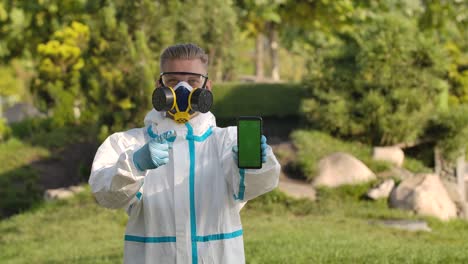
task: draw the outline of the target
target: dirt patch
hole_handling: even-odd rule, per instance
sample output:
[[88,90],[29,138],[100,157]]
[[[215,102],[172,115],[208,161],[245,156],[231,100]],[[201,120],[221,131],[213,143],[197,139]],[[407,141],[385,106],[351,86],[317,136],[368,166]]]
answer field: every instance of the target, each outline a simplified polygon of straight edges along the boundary
[[297,150],[294,146],[291,141],[285,141],[275,144],[271,144],[273,150],[281,165],[282,169],[279,184],[279,189],[289,195],[296,198],[305,198],[315,200],[316,194],[315,190],[310,183],[305,180],[305,176],[297,169],[294,163],[297,157]]
[[89,176],[92,163],[95,154],[98,147],[97,143],[87,142],[82,142],[78,143],[72,144],[60,149],[54,151],[50,159],[35,161],[31,165],[34,169],[38,171],[39,177],[39,181],[38,183],[44,190],[49,189],[53,189],[75,185],[80,183],[87,182]]

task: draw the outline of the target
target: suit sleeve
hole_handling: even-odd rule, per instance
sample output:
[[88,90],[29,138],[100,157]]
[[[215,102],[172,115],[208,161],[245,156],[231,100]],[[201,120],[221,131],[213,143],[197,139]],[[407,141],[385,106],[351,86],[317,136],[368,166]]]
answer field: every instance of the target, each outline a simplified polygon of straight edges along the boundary
[[134,201],[140,189],[143,184],[143,180],[146,173],[137,169],[134,164],[133,159],[133,155],[135,151],[142,147],[145,143],[144,137],[141,129],[135,129],[125,132],[115,133],[107,138],[98,149],[93,162],[89,183],[93,194],[97,201],[100,205],[109,208],[124,208]]
[[237,144],[237,130],[235,126],[222,129],[224,131],[220,133],[222,141],[221,160],[224,174],[230,187],[234,194],[234,199],[238,200],[241,202],[247,201],[270,191],[277,187],[280,173],[280,165],[275,156],[270,146],[268,146],[266,154],[267,154],[266,160],[261,169],[239,169],[236,162],[233,157],[232,147]]

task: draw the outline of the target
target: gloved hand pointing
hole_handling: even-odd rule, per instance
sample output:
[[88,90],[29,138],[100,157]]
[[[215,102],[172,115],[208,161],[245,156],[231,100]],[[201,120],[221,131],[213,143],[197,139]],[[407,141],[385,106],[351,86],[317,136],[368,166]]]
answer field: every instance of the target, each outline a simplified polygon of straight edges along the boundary
[[[261,137],[261,155],[262,163],[265,163],[266,161],[266,150],[268,145],[267,144],[267,140],[265,136],[263,134]],[[236,145],[235,144],[232,148],[233,156],[235,161],[239,160],[238,159],[238,146]]]
[[176,137],[175,131],[171,130],[163,133],[155,138],[151,139],[150,141],[137,151],[134,154],[133,160],[135,165],[138,169],[142,171],[150,169],[154,169],[166,164],[169,162],[169,149],[172,148],[172,144]]

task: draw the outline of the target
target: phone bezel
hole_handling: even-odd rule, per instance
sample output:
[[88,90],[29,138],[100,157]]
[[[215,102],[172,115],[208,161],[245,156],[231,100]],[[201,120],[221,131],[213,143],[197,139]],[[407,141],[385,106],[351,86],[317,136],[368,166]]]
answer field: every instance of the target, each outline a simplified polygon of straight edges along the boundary
[[[240,154],[240,142],[239,131],[240,133],[239,127],[239,123],[243,121],[243,120],[248,121],[252,121],[252,120],[260,122],[259,140],[260,142],[263,131],[263,121],[261,117],[259,116],[241,116],[237,118],[237,137],[238,155]],[[253,166],[241,167],[240,164],[240,156],[238,156],[237,163],[238,167],[238,168],[247,169],[258,169],[262,168],[261,151],[261,145],[260,143],[259,152],[259,165],[257,166]]]

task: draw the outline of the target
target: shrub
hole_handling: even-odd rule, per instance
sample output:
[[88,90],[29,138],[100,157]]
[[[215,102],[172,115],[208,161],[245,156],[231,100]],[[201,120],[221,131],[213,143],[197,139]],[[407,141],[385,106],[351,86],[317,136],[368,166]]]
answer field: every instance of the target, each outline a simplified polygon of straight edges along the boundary
[[442,108],[446,105],[448,85],[444,78],[448,65],[443,47],[437,44],[433,38],[425,36],[419,31],[415,21],[400,15],[392,14],[384,14],[376,17],[370,22],[359,25],[359,31],[340,34],[341,45],[318,59],[318,70],[312,70],[309,78],[305,81],[309,94],[303,102],[302,111],[310,124],[316,128],[344,138],[351,138],[375,145],[389,145],[401,142],[412,142],[421,136],[430,117],[438,107]]
[[52,120],[48,118],[28,118],[30,119],[25,119],[19,122],[13,123],[11,125],[12,132],[13,136],[18,137],[16,138],[26,139],[31,137],[35,134],[42,132],[50,132],[52,129]]
[[2,142],[9,138],[11,134],[11,129],[7,124],[5,119],[1,118],[0,119],[0,142]]
[[443,155],[446,160],[453,161],[465,151],[467,150],[468,145],[467,141],[468,137],[468,105],[459,105],[454,107],[449,111],[439,112],[431,118],[426,130],[427,136],[437,142],[436,146],[441,150]]
[[274,117],[296,116],[299,112],[300,103],[305,91],[300,84],[270,84],[248,83],[244,84],[234,83],[221,83],[213,87],[214,103],[212,111],[218,118],[233,118],[244,115],[254,115]]
[[33,118],[31,119],[26,119],[20,122],[14,123],[11,126],[13,136],[32,144],[50,148],[58,148],[63,147],[68,144],[85,141],[93,142],[97,140],[97,130],[96,126],[91,124],[89,125],[86,124],[80,125],[57,126],[51,118]]

